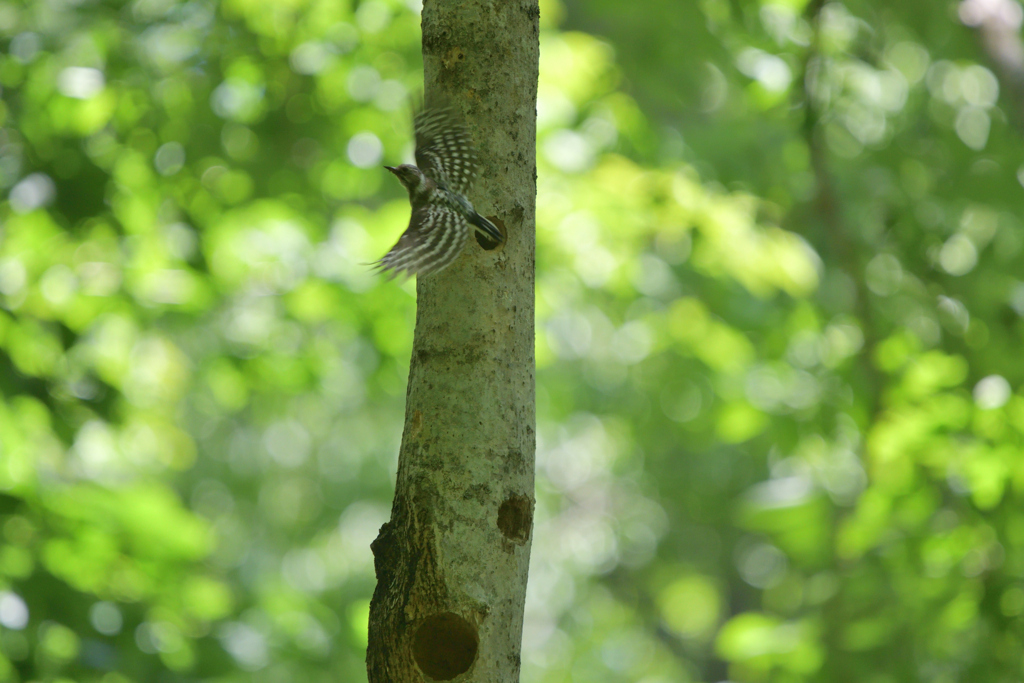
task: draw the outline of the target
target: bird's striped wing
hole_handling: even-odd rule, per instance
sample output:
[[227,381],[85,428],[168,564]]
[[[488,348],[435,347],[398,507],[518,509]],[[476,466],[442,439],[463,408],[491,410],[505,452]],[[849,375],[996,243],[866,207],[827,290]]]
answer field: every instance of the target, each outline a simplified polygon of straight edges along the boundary
[[430,204],[414,210],[409,226],[396,244],[377,264],[384,271],[390,271],[391,279],[404,271],[407,275],[424,276],[441,270],[449,265],[457,258],[465,244],[470,228],[462,215],[444,206]]
[[467,129],[450,108],[423,109],[414,119],[414,128],[416,144],[415,155],[417,166],[429,177],[458,194],[465,195],[471,186],[477,170],[477,156]]

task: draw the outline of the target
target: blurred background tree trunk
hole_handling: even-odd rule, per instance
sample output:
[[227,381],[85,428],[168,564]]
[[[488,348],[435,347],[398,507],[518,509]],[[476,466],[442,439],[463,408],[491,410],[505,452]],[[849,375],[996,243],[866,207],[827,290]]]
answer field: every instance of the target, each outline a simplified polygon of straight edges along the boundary
[[534,499],[535,408],[534,403],[534,284],[535,120],[539,49],[539,11],[536,0],[506,3],[427,1],[422,16],[426,101],[446,100],[465,116],[481,155],[480,177],[470,197],[482,214],[497,218],[509,234],[505,245],[489,252],[472,242],[456,263],[438,275],[417,282],[418,307],[408,387],[405,422],[392,515],[373,545],[378,583],[371,602],[367,662],[370,683],[422,680],[418,670],[433,680],[449,680],[469,671],[463,681],[518,681]]

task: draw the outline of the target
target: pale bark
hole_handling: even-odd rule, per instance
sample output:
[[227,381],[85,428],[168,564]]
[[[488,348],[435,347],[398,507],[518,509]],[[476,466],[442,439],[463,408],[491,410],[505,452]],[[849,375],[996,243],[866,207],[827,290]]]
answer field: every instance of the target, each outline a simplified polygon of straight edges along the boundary
[[373,545],[378,584],[371,602],[367,664],[370,683],[396,683],[456,679],[467,682],[510,683],[519,679],[523,615],[532,528],[535,436],[534,387],[534,271],[535,125],[539,20],[538,0],[424,0],[423,47],[425,66],[425,101],[444,101],[463,113],[482,157],[481,174],[469,199],[508,234],[505,245],[487,252],[473,239],[461,257],[445,271],[417,282],[417,316],[407,395],[406,415],[392,515]]

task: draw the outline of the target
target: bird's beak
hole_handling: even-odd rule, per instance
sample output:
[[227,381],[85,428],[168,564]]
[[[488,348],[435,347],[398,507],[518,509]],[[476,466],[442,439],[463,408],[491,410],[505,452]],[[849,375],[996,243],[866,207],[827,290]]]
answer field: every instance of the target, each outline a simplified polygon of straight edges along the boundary
[[396,167],[386,166],[384,166],[384,168],[395,174],[397,174],[397,170]]

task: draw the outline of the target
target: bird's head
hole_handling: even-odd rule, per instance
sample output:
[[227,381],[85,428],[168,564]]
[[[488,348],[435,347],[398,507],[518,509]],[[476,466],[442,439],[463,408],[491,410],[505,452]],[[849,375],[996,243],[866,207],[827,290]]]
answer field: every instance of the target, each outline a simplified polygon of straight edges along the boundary
[[408,164],[403,164],[396,167],[386,166],[384,167],[396,176],[411,195],[418,193],[422,188],[425,179],[423,173],[415,166]]

